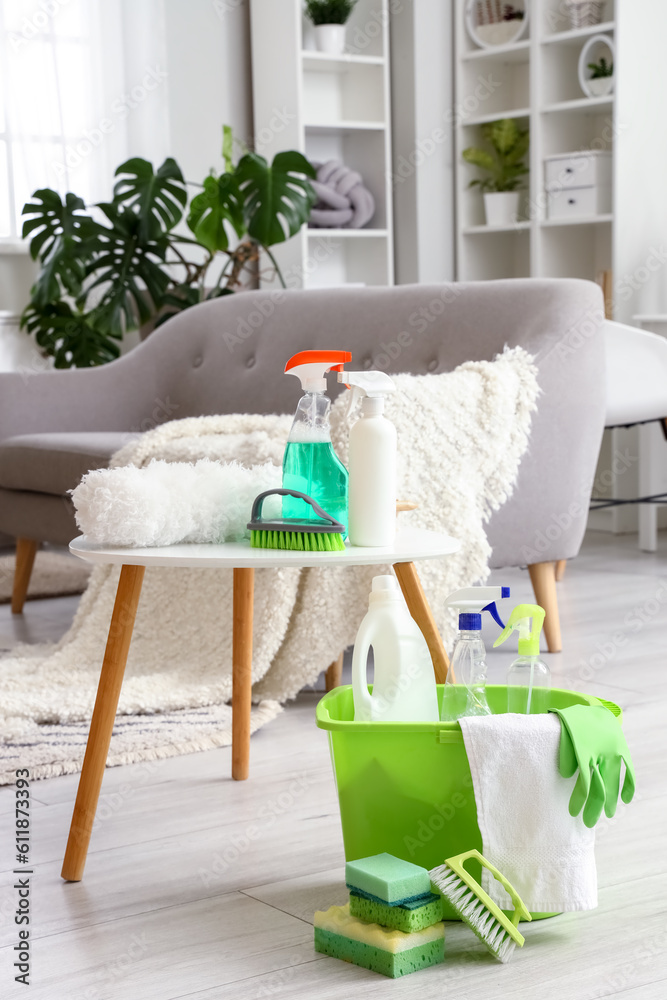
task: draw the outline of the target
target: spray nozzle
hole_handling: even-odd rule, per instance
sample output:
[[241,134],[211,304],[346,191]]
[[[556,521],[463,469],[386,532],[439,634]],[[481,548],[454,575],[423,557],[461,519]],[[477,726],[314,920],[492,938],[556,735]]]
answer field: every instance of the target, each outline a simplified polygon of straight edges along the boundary
[[518,650],[520,655],[527,656],[534,656],[539,655],[539,640],[545,616],[545,610],[537,605],[524,604],[514,607],[505,629],[495,642],[494,646],[502,645],[515,629],[519,632]]
[[459,590],[450,595],[445,602],[446,606],[456,608],[459,612],[459,629],[480,631],[482,626],[482,612],[487,611],[491,614],[494,620],[501,628],[505,627],[498,613],[495,601],[510,597],[510,588],[505,586],[499,587],[470,587]]
[[347,413],[348,418],[361,395],[362,399],[362,414],[369,416],[381,414],[384,407],[384,397],[396,391],[396,386],[392,379],[384,372],[376,371],[350,372],[340,370],[337,377],[338,382],[344,384],[351,392],[350,402]]
[[331,370],[342,370],[343,365],[351,361],[352,357],[351,353],[347,351],[312,350],[300,352],[290,358],[285,367],[285,373],[297,376],[301,381],[302,386],[305,392],[324,392],[327,387],[325,376]]

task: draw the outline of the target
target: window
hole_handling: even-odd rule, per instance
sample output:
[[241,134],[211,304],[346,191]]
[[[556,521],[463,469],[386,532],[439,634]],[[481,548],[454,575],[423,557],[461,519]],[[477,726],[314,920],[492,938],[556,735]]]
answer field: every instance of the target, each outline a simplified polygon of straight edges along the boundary
[[162,0],[32,0],[0,0],[0,240],[20,239],[22,207],[36,189],[50,186],[63,194],[70,189],[90,203],[110,196],[115,167],[131,154],[156,158],[164,153],[169,131],[165,128],[167,99]]

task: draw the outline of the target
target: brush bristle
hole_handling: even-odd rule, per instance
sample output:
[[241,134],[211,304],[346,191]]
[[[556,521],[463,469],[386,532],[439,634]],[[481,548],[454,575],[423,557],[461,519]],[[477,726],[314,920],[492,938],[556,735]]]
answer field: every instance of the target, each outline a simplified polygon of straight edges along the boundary
[[445,864],[429,872],[431,879],[455,911],[498,960],[504,963],[508,962],[516,946],[515,942],[508,932],[464,881]]
[[308,532],[268,530],[253,530],[251,532],[251,547],[266,549],[276,549],[294,551],[317,552],[330,552],[341,551],[345,549],[342,533]]

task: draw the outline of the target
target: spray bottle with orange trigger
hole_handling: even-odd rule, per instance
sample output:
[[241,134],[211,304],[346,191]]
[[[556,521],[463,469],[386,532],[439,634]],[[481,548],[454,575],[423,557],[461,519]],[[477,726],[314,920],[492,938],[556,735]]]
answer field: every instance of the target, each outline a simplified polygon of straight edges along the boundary
[[[348,473],[332,447],[329,418],[331,403],[327,393],[326,373],[333,370],[340,371],[345,363],[351,361],[352,354],[346,351],[312,350],[299,352],[286,363],[285,372],[300,378],[304,394],[298,404],[283,458],[283,487],[304,493],[315,500],[325,512],[348,527]],[[312,512],[303,500],[286,496],[283,500],[283,518],[302,519],[312,517]]]

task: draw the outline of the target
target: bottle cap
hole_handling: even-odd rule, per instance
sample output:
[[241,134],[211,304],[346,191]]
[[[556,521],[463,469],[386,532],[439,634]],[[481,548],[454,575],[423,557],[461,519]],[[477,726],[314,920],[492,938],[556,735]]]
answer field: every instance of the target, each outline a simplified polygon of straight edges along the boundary
[[382,575],[373,577],[371,593],[369,599],[369,603],[375,603],[385,601],[400,600],[402,595],[396,578],[391,575]]

